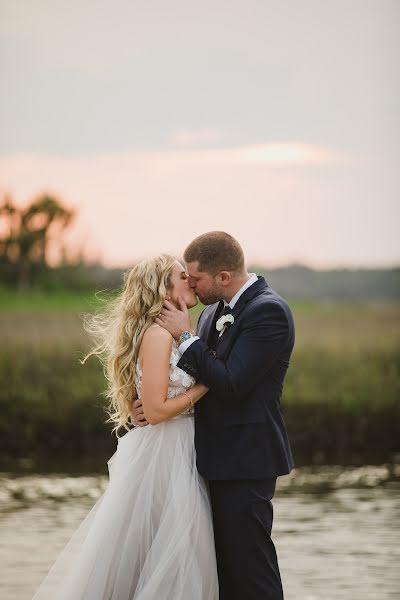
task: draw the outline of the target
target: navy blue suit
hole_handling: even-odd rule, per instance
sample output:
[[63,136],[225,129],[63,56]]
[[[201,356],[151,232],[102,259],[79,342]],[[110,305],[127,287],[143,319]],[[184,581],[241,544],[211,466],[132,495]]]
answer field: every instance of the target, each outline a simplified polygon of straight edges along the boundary
[[219,338],[215,324],[223,309],[223,302],[206,307],[199,320],[198,334],[201,339],[193,342],[183,354],[177,366],[211,388],[208,394],[195,405],[195,442],[199,474],[208,480],[212,505],[221,600],[281,600],[283,596],[275,549],[270,536],[272,525],[272,500],[277,476],[290,473],[293,465],[289,442],[280,409],[280,401],[284,380],[294,343],[294,325],[291,312],[286,302],[260,276],[240,297],[233,309],[234,321]]

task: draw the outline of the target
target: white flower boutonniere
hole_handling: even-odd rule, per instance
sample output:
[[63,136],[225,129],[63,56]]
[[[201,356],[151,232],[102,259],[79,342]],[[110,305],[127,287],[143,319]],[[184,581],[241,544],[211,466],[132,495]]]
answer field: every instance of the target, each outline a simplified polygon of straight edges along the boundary
[[224,315],[217,320],[216,324],[216,328],[220,333],[219,332],[219,337],[221,337],[224,332],[234,321],[234,316],[231,314],[226,314],[228,315]]

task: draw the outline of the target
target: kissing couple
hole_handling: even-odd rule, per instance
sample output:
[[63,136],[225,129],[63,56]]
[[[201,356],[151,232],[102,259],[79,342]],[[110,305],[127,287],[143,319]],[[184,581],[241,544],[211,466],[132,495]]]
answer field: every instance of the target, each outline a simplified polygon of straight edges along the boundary
[[[289,305],[259,276],[247,272],[241,246],[230,234],[215,230],[195,238],[184,251],[185,267],[168,253],[139,263],[127,273],[122,292],[100,312],[87,318],[86,327],[94,336],[94,346],[87,356],[97,355],[104,364],[113,431],[126,430],[109,462],[109,481],[106,491],[86,517],[34,596],[35,600],[241,600],[283,600],[283,591],[276,553],[271,536],[273,516],[272,502],[277,478],[290,472],[294,464],[280,407],[283,384],[294,343],[294,324]],[[193,332],[188,311],[200,300],[205,306],[197,325],[197,332]]]

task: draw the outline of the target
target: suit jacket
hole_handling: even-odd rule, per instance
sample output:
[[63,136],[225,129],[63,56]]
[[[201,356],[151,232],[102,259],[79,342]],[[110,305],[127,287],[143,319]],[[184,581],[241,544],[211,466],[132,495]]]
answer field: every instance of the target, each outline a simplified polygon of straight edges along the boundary
[[207,341],[214,330],[219,303],[206,307],[198,322],[198,334],[201,339],[193,342],[181,357],[178,367],[208,385],[211,389],[195,406],[195,440],[198,472],[209,480],[270,478],[289,473],[294,466],[287,434],[280,408],[280,401],[285,377],[294,343],[294,324],[289,306],[276,292],[269,287],[262,276],[240,296],[233,309],[234,323],[227,328],[218,340],[216,351],[208,348]]

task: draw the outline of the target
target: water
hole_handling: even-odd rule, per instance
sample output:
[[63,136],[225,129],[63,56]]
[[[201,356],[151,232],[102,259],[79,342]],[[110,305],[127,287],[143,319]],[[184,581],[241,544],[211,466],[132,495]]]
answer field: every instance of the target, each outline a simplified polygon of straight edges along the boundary
[[[296,470],[292,476],[281,479],[274,502],[274,538],[278,553],[285,592],[285,600],[386,600],[400,598],[400,579],[398,566],[400,559],[400,473],[393,473],[385,467],[366,467],[361,469],[322,468],[318,470]],[[101,476],[77,477],[35,475],[14,477],[4,473],[0,478],[0,600],[29,600],[58,553],[107,485],[107,479]]]

